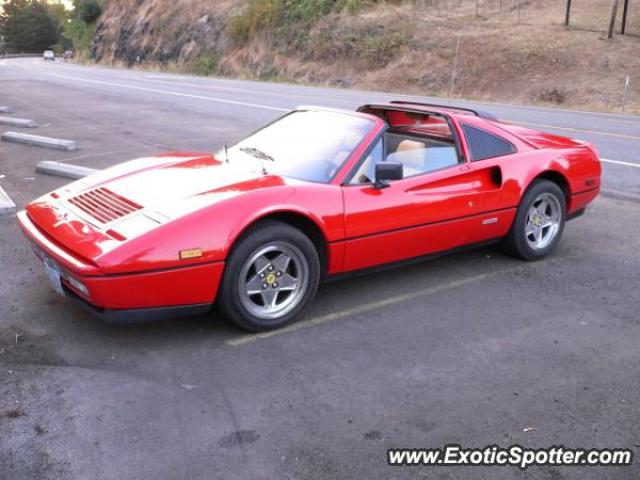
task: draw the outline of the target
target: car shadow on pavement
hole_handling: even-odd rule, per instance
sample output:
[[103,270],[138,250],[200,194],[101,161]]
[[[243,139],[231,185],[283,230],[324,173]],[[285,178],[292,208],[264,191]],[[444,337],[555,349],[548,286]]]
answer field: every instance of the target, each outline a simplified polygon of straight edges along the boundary
[[[117,352],[162,351],[166,349],[187,349],[193,346],[214,349],[225,346],[226,341],[241,339],[252,334],[239,329],[224,317],[214,306],[209,314],[169,320],[116,325],[106,323],[75,303],[48,290],[44,279],[33,283],[24,295],[25,313],[30,322],[7,322],[0,327],[0,337],[7,337],[8,345],[17,334],[17,346],[4,352],[0,360],[9,363],[26,363],[57,364],[78,363],[74,357],[78,351],[88,352],[87,344],[102,355],[117,355]],[[392,299],[424,289],[445,287],[449,283],[458,282],[466,277],[514,267],[523,263],[501,253],[497,247],[487,247],[373,273],[343,278],[321,285],[317,297],[300,319],[301,322],[335,313],[346,312],[341,321],[348,321],[350,311],[383,299]],[[84,345],[77,349],[74,345]]]

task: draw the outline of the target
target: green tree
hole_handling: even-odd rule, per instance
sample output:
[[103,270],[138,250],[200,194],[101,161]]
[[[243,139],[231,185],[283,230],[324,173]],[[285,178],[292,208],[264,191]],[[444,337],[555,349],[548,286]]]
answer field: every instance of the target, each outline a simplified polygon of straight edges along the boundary
[[73,45],[72,40],[65,35],[65,30],[66,26],[71,20],[73,16],[73,12],[67,9],[64,4],[57,1],[48,0],[47,5],[50,13],[56,20],[60,34],[57,42],[52,48],[57,52],[61,52],[73,49]]
[[50,0],[45,2],[50,13],[55,19],[57,23],[60,27],[73,16],[73,12],[67,9],[64,4],[60,3]]
[[60,34],[60,26],[56,18],[49,9],[45,1],[39,0],[11,0],[4,5],[4,10],[0,17],[0,34],[4,39],[6,51],[15,53],[28,52],[41,52],[49,48],[58,41]]
[[100,0],[74,0],[74,8],[77,15],[81,20],[88,24],[95,22],[102,13],[104,1]]

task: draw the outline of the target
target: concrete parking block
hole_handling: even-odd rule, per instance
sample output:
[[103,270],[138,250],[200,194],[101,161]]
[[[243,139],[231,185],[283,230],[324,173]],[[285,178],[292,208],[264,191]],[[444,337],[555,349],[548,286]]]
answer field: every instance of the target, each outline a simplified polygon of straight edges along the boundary
[[14,109],[12,107],[8,106],[0,106],[0,113],[13,113],[14,111]]
[[78,149],[75,141],[35,135],[13,132],[5,132],[0,137],[1,140],[11,142],[59,150],[64,150],[69,151]]
[[37,123],[33,120],[29,119],[19,118],[12,117],[0,116],[0,124],[5,125],[26,128],[33,128],[37,127]]
[[10,197],[4,190],[1,186],[0,188],[0,217],[4,217],[9,216],[15,212],[16,208],[15,204]]
[[100,170],[71,164],[52,161],[41,161],[36,166],[36,172],[51,175],[72,179],[79,179],[98,172]]

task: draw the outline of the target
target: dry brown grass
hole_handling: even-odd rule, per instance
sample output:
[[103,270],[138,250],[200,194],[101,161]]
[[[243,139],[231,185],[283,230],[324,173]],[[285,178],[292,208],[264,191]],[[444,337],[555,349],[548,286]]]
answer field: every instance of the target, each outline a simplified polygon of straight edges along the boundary
[[[583,0],[574,3],[571,28],[563,27],[565,2],[556,0],[480,0],[478,17],[475,0],[419,0],[370,4],[363,0],[364,7],[354,14],[347,11],[326,16],[309,29],[289,32],[296,41],[285,43],[270,31],[257,32],[242,45],[229,41],[227,27],[230,16],[240,11],[247,0],[226,0],[213,6],[208,1],[164,0],[122,0],[110,3],[102,35],[103,60],[129,59],[137,51],[145,51],[145,59],[161,63],[177,62],[196,72],[194,59],[208,59],[202,72],[247,78],[319,84],[440,96],[449,96],[457,39],[460,35],[460,53],[452,96],[516,103],[545,103],[577,108],[620,111],[625,75],[631,76],[627,111],[640,113],[640,9],[632,3],[625,36],[616,35],[613,40],[606,40],[605,35],[610,6],[610,0]],[[210,19],[203,24],[205,14]]]

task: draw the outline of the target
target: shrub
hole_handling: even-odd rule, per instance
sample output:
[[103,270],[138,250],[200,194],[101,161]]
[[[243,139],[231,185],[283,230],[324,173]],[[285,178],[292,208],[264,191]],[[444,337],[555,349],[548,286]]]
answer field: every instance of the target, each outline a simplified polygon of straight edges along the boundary
[[219,69],[219,64],[220,58],[219,54],[214,52],[210,54],[196,58],[187,64],[187,71],[194,74],[198,75],[207,76],[213,75],[218,73]]
[[73,48],[76,52],[88,52],[90,48],[95,26],[92,24],[88,24],[81,20],[76,18],[66,22],[63,28],[63,35],[71,41]]
[[538,95],[538,99],[543,102],[550,103],[561,104],[565,103],[567,95],[563,89],[554,88],[550,88],[541,91]]
[[407,40],[405,36],[399,32],[383,32],[382,34],[367,36],[362,39],[361,49],[364,57],[370,67],[385,67],[394,57],[398,55],[398,50],[406,44]]
[[230,32],[233,39],[239,43],[244,43],[261,31],[271,30],[276,38],[283,39],[285,43],[296,37],[306,38],[309,28],[321,18],[333,12],[338,13],[345,10],[353,14],[361,8],[364,0],[249,0],[248,5],[242,13],[231,19],[230,26]]
[[399,50],[408,44],[409,33],[397,30],[389,30],[381,25],[372,25],[368,24],[335,30],[332,26],[317,29],[313,33],[307,50],[309,59],[320,61],[328,61],[332,59],[341,58],[351,59],[355,62],[365,61],[368,68],[380,68],[386,66],[391,60],[399,55]]

